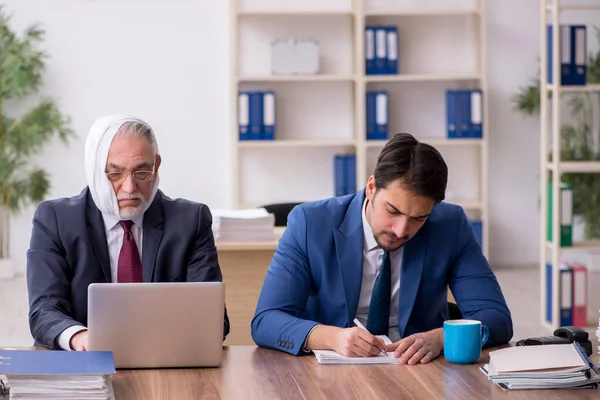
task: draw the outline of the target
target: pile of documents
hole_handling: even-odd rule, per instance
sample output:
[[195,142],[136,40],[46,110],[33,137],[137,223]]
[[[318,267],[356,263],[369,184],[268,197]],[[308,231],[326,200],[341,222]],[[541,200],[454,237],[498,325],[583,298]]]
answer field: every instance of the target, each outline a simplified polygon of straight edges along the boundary
[[274,231],[275,217],[264,208],[256,208],[254,209],[246,209],[234,210],[216,209],[212,210],[213,218],[213,223],[212,227],[215,240],[224,241],[244,242],[253,241],[270,241],[274,239]]
[[[376,356],[368,357],[352,357],[344,356],[332,350],[313,350],[317,361],[320,364],[399,364],[399,358],[394,356],[394,352],[382,353]],[[391,340],[386,335],[378,335],[377,337],[383,340],[385,344],[392,344]]]
[[511,347],[490,352],[489,364],[485,364],[481,369],[488,377],[492,381],[504,389],[552,389],[597,388],[600,381],[600,372],[587,356],[584,351],[578,343],[560,344]]
[[112,376],[116,373],[112,352],[97,351],[81,352],[48,351],[40,350],[1,350],[0,355],[0,375],[9,395],[9,399],[73,399],[114,400],[114,394],[112,384]]

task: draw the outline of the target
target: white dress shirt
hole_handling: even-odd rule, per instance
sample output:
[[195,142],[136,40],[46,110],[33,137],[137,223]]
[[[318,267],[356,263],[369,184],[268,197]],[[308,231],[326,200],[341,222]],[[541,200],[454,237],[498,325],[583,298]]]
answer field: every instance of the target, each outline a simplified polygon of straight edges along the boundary
[[[120,219],[108,214],[102,213],[104,224],[108,247],[112,282],[117,282],[118,270],[118,260],[124,237],[124,230],[119,223]],[[58,337],[58,345],[65,350],[71,350],[70,343],[72,337],[78,332],[88,328],[81,325],[74,325],[64,330]],[[140,255],[140,261],[142,256],[143,220],[143,213],[132,220],[133,224],[131,229]]]
[[[368,201],[366,198],[362,208],[363,238],[363,267],[361,289],[356,317],[363,325],[367,325],[368,314],[371,297],[375,281],[381,268],[384,250],[380,248],[375,239],[371,228],[366,217],[366,206]],[[392,286],[391,288],[390,311],[388,336],[393,343],[400,340],[398,328],[398,318],[400,275],[402,259],[402,248],[401,248],[390,253]]]

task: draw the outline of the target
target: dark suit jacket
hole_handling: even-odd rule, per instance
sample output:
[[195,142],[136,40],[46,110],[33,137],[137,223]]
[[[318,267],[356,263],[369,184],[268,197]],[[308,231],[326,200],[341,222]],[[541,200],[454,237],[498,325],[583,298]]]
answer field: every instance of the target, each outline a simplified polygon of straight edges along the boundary
[[[30,248],[27,253],[27,278],[29,301],[29,319],[30,329],[36,344],[58,349],[57,337],[65,329],[74,325],[87,325],[88,284],[111,282],[111,273],[108,248],[103,219],[101,213],[94,203],[87,187],[78,196],[42,202],[38,207],[34,215]],[[180,199],[170,199],[159,190],[144,216],[143,225],[142,263],[144,282],[178,282],[223,281],[212,231],[212,216],[207,205]],[[224,318],[224,338],[229,332],[229,320],[225,309]]]

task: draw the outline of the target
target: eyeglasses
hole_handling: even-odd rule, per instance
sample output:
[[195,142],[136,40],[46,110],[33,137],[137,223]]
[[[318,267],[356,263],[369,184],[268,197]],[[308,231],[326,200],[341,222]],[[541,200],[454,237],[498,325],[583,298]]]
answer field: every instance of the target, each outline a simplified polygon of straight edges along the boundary
[[[153,178],[154,174],[154,164],[151,171],[143,170],[139,170],[131,172],[133,180],[140,182],[145,182],[149,181]],[[117,182],[121,181],[127,177],[130,173],[130,172],[105,172],[107,178],[112,182]]]

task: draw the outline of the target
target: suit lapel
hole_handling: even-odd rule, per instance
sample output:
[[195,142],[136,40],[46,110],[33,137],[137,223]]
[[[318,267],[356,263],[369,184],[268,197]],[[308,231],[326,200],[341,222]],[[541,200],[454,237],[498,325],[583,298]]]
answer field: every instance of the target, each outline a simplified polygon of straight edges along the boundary
[[405,244],[403,248],[399,300],[398,326],[400,337],[403,337],[407,322],[411,314],[420,285],[425,258],[427,243],[427,228],[425,225],[415,236]]
[[348,208],[344,219],[339,227],[334,229],[334,237],[338,261],[345,294],[347,313],[347,324],[348,326],[356,314],[361,288],[363,263],[362,248],[363,250],[362,206],[365,196],[364,190],[355,195]]
[[163,202],[162,193],[158,191],[151,205],[145,213],[144,216],[143,228],[142,263],[143,282],[152,282],[154,274],[156,257],[163,232]]
[[111,282],[112,278],[107,240],[106,235],[104,221],[101,212],[95,205],[88,190],[86,201],[86,218],[88,235],[90,240],[93,251],[103,272],[106,282]]

